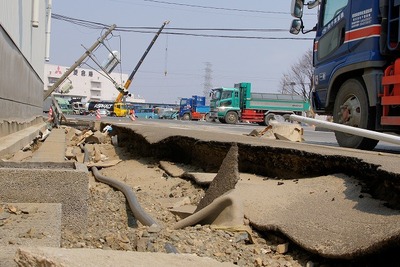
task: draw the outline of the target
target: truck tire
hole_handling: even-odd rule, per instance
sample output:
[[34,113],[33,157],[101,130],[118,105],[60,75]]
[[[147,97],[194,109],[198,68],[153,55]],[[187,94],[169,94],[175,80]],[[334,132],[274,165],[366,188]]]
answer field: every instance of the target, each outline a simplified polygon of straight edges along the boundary
[[284,114],[283,117],[285,122],[289,122],[291,123],[294,122],[290,119],[290,115],[293,115],[291,114]]
[[210,122],[211,121],[210,116],[209,112],[208,114],[207,112],[204,117],[204,120],[208,122]]
[[190,119],[190,114],[189,113],[185,113],[182,117],[182,120],[190,120],[191,118]]
[[[341,86],[335,100],[333,114],[333,122],[365,129],[374,130],[375,112],[374,108],[369,107],[368,99],[364,83],[357,79],[350,79],[345,82]],[[341,147],[356,148],[366,150],[371,150],[376,146],[379,141],[367,138],[336,131],[335,132],[335,136],[338,143]]]
[[226,123],[231,124],[236,124],[238,121],[238,115],[237,113],[233,111],[229,111],[225,116],[225,119]]
[[264,123],[267,127],[269,125],[269,121],[271,120],[275,120],[275,115],[274,113],[271,113],[267,114],[264,118]]

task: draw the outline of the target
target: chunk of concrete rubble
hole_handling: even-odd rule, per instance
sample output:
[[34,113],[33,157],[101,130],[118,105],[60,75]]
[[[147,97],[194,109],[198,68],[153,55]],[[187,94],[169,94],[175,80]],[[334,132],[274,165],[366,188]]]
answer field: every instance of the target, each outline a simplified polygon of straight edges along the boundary
[[284,254],[288,252],[289,248],[289,243],[285,243],[283,244],[279,244],[276,249],[276,251],[280,254]]
[[106,142],[107,134],[105,134],[99,131],[95,131],[93,134],[85,138],[85,143],[90,144],[99,144],[104,143]]
[[270,125],[264,129],[260,131],[258,130],[254,130],[248,134],[249,136],[262,137],[272,139],[284,140],[288,141],[297,142],[303,142],[303,128],[298,124],[284,122],[270,121]]
[[41,247],[20,247],[16,253],[15,258],[15,262],[20,266],[41,266],[64,267],[78,267],[83,266],[87,267],[108,266],[117,266],[121,267],[142,266],[186,267],[221,266],[236,266],[231,263],[222,263],[210,258],[197,256],[192,254],[156,253],[125,251],[94,249],[87,249],[83,248],[77,249],[53,248]]
[[197,184],[202,185],[209,185],[213,181],[217,174],[218,173],[210,173],[192,172],[186,172],[182,175],[182,179],[183,178],[189,179],[193,181]]
[[70,160],[71,159],[75,158],[75,154],[73,152],[74,147],[66,147],[65,156],[66,158]]
[[211,183],[204,196],[200,201],[196,210],[196,212],[200,210],[208,205],[215,199],[221,196],[231,190],[235,188],[235,186],[240,179],[238,167],[238,148],[237,144],[233,144],[225,157],[217,174]]
[[173,163],[166,161],[160,161],[160,168],[164,170],[167,174],[173,177],[182,177],[185,172],[185,170],[174,163]]

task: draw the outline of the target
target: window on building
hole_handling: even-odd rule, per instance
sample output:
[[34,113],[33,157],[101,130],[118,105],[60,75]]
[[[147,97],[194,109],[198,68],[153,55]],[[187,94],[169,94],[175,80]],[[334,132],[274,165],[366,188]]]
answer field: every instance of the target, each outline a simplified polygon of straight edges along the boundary
[[48,80],[50,84],[52,84],[56,82],[58,82],[56,81],[60,78],[52,77],[48,77]]
[[91,81],[91,88],[101,88],[101,82],[95,81]]
[[90,76],[88,77],[93,77],[93,71],[89,71],[88,75]]
[[73,75],[78,75],[78,70],[75,69],[73,72]]
[[85,76],[86,74],[86,73],[83,69],[81,72],[81,76]]

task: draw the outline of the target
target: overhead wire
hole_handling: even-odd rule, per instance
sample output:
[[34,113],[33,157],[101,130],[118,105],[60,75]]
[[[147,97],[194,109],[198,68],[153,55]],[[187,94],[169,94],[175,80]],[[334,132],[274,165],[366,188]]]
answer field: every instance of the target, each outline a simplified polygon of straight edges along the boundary
[[[249,39],[272,40],[313,40],[313,38],[301,37],[279,37],[253,36],[233,35],[211,34],[205,34],[189,33],[192,31],[216,31],[239,32],[287,32],[287,29],[267,29],[235,28],[177,28],[172,28],[172,27],[165,31],[160,34],[170,35],[189,36],[197,37],[218,38],[243,39]],[[52,13],[52,18],[72,23],[80,26],[89,28],[94,29],[101,29],[108,28],[109,25],[102,23],[79,19],[72,18],[54,13]],[[127,32],[131,32],[149,34],[153,34],[157,27],[117,26],[113,31]]]
[[[243,9],[229,8],[223,7],[207,6],[201,5],[187,4],[174,2],[155,0],[144,0],[142,1],[149,2],[158,3],[160,4],[171,5],[188,7],[193,8],[208,9],[219,10],[228,11],[243,12],[252,13],[273,14],[291,14],[290,12],[274,11],[253,10],[247,9]],[[316,15],[314,14],[303,14],[306,15]]]

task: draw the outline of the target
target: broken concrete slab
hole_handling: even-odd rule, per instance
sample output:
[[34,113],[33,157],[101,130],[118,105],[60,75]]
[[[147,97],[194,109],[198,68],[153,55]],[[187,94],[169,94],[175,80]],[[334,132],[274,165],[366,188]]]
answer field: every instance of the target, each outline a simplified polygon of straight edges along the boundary
[[189,179],[193,181],[197,184],[202,185],[209,185],[213,181],[217,174],[218,173],[210,173],[192,172],[186,172],[182,175],[182,179],[183,178]]
[[85,138],[85,143],[90,144],[98,144],[105,143],[105,142],[107,135],[99,131],[94,131],[96,132],[92,132],[92,134]]
[[283,140],[295,142],[302,142],[303,140],[303,128],[298,124],[287,123],[277,122],[272,121],[271,123],[273,132],[275,137],[279,140]]
[[174,163],[166,161],[160,161],[160,168],[164,170],[167,174],[173,177],[181,177],[184,175],[185,171],[185,170]]
[[[217,173],[212,173],[192,172],[185,172],[182,177],[193,181],[197,184],[200,185],[204,185],[206,186],[211,184],[211,183],[214,179],[216,177]],[[245,180],[246,179],[248,180],[256,178],[256,179],[261,178],[265,178],[260,176],[252,174],[244,173],[239,173],[239,176],[241,180]]]
[[30,161],[35,162],[64,162],[65,160],[66,139],[65,138],[66,134],[64,129],[58,128],[60,129],[53,129],[50,134],[42,145],[33,155]]
[[202,257],[190,254],[181,254],[151,253],[145,252],[145,253],[129,251],[104,250],[100,249],[72,249],[50,248],[39,247],[35,248],[31,247],[22,247],[16,252],[15,261],[21,266],[42,266],[65,267],[78,267],[83,266],[87,267],[108,266],[131,267],[132,266],[153,266],[176,267],[192,267],[215,266],[236,266],[231,263],[221,263],[216,260],[210,258]]
[[[88,185],[89,181],[88,173],[72,169],[74,165],[72,162],[65,164],[58,163],[52,168],[53,164],[47,163],[38,163],[29,162],[20,164],[4,163],[0,165],[0,201],[5,203],[10,202],[39,203],[62,203],[62,226],[74,232],[81,232],[86,230],[87,224],[87,218],[89,191]],[[65,166],[63,169],[59,168]],[[71,168],[66,167],[71,166]]]
[[237,144],[233,144],[227,154],[223,161],[219,170],[216,176],[211,183],[204,196],[200,201],[196,210],[196,212],[200,210],[208,205],[215,199],[221,196],[227,192],[235,188],[236,184],[240,178],[238,168],[238,148]]
[[382,201],[375,200],[368,195],[361,192],[361,186],[359,181],[344,175],[331,175],[312,178],[280,181],[256,179],[239,181],[235,189],[242,198],[244,205],[244,213],[254,227],[262,231],[280,231],[298,245],[309,251],[329,258],[350,259],[365,255],[386,247],[397,244],[400,237],[400,211],[387,208]]
[[270,121],[270,125],[268,125],[265,129],[261,130],[252,130],[247,136],[261,137],[269,139],[273,139],[290,141],[295,142],[303,142],[303,128],[299,124],[293,123],[273,121]]

